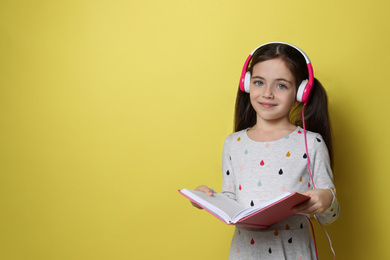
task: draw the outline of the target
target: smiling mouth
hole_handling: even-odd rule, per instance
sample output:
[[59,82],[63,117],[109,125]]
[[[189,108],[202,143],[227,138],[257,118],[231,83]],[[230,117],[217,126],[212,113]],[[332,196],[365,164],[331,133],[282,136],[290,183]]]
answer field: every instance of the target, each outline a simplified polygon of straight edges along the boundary
[[276,106],[276,104],[266,103],[264,103],[260,102],[260,105],[265,108],[271,108]]

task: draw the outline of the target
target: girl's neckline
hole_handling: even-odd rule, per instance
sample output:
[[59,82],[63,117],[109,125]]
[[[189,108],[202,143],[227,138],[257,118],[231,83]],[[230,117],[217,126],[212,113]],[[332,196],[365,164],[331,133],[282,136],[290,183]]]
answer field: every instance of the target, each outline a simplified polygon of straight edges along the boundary
[[247,139],[252,142],[261,144],[264,143],[272,143],[282,141],[287,139],[292,135],[297,133],[302,130],[300,126],[297,126],[297,128],[289,134],[279,139],[266,141],[258,141],[254,140],[249,137],[247,132],[250,128],[245,129],[244,132],[246,139]]

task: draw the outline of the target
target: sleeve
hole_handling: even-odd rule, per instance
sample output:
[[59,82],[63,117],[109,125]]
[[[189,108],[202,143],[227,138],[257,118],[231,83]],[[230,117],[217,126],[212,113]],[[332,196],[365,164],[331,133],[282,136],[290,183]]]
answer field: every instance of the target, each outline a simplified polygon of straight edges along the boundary
[[227,196],[232,199],[236,200],[236,187],[235,174],[234,169],[232,165],[232,157],[230,151],[230,136],[228,136],[225,140],[223,148],[222,161],[222,175],[223,173],[222,189],[221,193]]
[[319,189],[328,189],[332,192],[333,196],[333,200],[331,206],[322,214],[317,216],[318,220],[323,224],[327,225],[333,223],[338,217],[340,213],[340,206],[337,200],[336,191],[333,181],[333,175],[330,164],[330,160],[328,150],[324,141],[321,136],[322,135],[318,135],[314,138],[312,150],[313,152],[310,159],[312,167],[312,172],[316,188]]

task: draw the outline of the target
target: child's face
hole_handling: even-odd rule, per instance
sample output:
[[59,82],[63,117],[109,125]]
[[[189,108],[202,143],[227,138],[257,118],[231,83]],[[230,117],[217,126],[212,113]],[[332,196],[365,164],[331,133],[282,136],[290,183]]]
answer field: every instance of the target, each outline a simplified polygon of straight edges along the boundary
[[286,122],[283,120],[289,120],[289,113],[292,106],[296,103],[296,86],[294,77],[291,72],[282,59],[278,58],[261,62],[254,65],[252,75],[250,89],[250,99],[253,107],[257,114],[257,121],[262,120],[277,122],[281,120],[280,122]]

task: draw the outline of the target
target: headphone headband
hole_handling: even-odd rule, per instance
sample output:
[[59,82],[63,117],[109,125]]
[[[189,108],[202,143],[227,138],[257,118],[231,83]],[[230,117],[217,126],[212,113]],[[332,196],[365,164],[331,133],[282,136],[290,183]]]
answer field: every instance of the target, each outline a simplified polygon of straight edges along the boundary
[[251,60],[254,53],[260,48],[267,45],[272,44],[282,44],[287,45],[295,49],[300,52],[305,59],[307,65],[308,71],[308,80],[303,81],[298,88],[297,95],[297,100],[301,102],[307,103],[308,99],[309,99],[311,90],[314,82],[314,78],[313,69],[309,58],[304,51],[296,46],[289,43],[283,42],[270,42],[261,45],[254,49],[247,58],[244,64],[241,75],[240,82],[240,87],[241,91],[249,93],[250,85],[250,80],[251,76],[249,71],[247,71],[249,63]]

